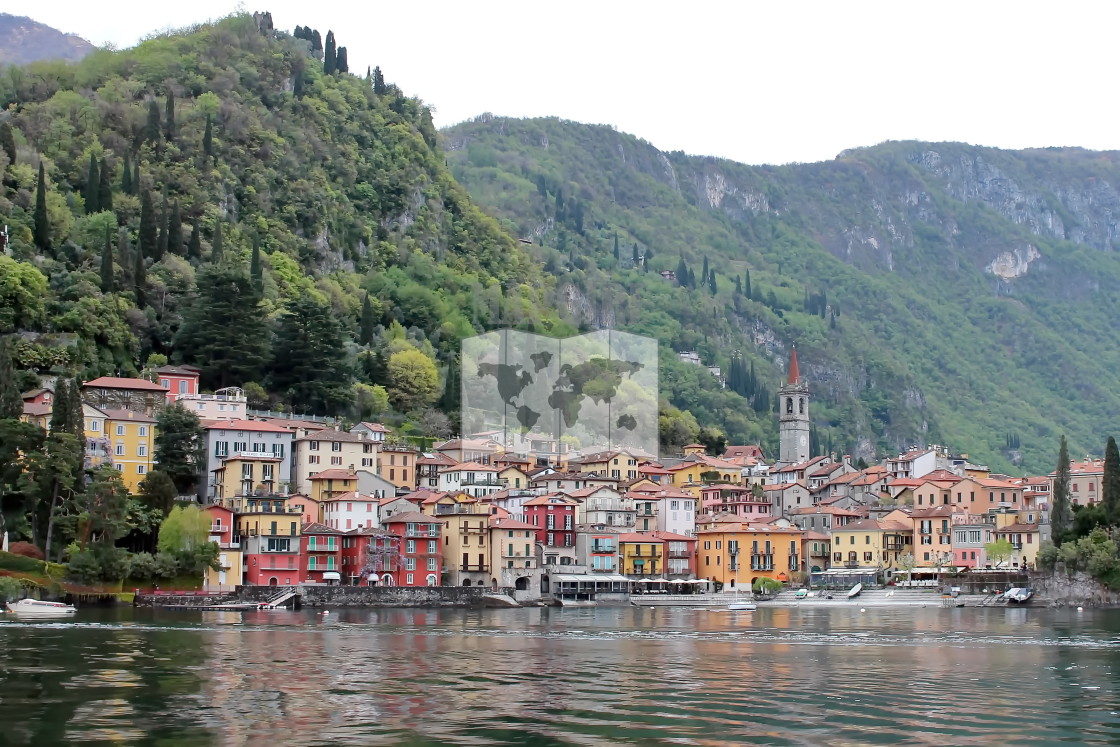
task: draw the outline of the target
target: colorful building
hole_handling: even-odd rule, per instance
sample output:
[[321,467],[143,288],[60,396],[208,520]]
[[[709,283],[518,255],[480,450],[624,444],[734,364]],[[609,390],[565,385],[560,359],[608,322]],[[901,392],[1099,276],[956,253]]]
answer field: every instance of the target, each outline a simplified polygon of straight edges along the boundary
[[224,500],[222,504],[235,513],[236,534],[240,537],[244,559],[244,583],[255,585],[296,585],[304,579],[301,559],[301,529],[304,507],[297,496],[242,496]]
[[664,543],[664,575],[671,580],[686,580],[695,578],[697,573],[696,552],[698,541],[696,537],[665,531],[654,531],[649,534]]
[[335,495],[321,503],[322,523],[331,528],[342,531],[349,531],[356,528],[379,528],[380,502],[376,497],[356,492]]
[[897,569],[901,556],[913,553],[913,524],[909,516],[901,511],[895,510],[881,519],[861,519],[833,529],[831,547],[833,558],[832,567],[851,569],[867,568],[882,569]]
[[379,528],[367,527],[353,530],[342,537],[342,546],[341,559],[343,580],[350,585],[374,586],[383,585],[393,585],[401,562],[400,554],[403,541],[402,537]]
[[665,576],[666,565],[665,560],[665,542],[652,534],[634,533],[625,533],[617,536],[619,551],[620,573],[632,578],[661,578]]
[[112,449],[112,464],[120,472],[124,483],[132,494],[138,494],[140,484],[154,465],[154,458],[156,427],[156,419],[142,412],[127,410],[98,408],[104,413],[106,434]]
[[301,540],[302,546],[301,559],[303,561],[304,581],[311,583],[339,584],[341,580],[342,564],[342,532],[319,523],[303,524],[301,531]]
[[236,534],[235,516],[231,509],[217,504],[210,504],[203,509],[211,521],[209,540],[217,544],[219,548],[218,563],[220,567],[217,571],[209,567],[204,570],[204,589],[208,591],[231,591],[238,585],[243,583],[243,561],[239,534]]
[[267,454],[280,459],[276,464],[275,480],[281,493],[291,489],[291,445],[295,434],[287,428],[263,421],[247,420],[204,421],[203,426],[206,432],[206,452],[207,456],[206,471],[199,483],[199,495],[214,497],[214,474],[226,459],[242,454]]
[[344,495],[357,491],[357,474],[351,471],[336,468],[322,471],[309,478],[311,485],[310,496],[321,505]]
[[83,384],[82,391],[83,400],[99,409],[130,410],[150,415],[167,403],[168,388],[145,379],[116,377],[100,377]]
[[311,478],[324,471],[341,469],[351,472],[361,469],[375,472],[377,463],[377,443],[368,439],[364,433],[345,432],[334,429],[323,429],[295,439],[292,444],[292,484],[295,492],[312,493]]
[[200,369],[190,366],[175,366],[167,365],[154,370],[159,380],[159,384],[167,390],[166,398],[168,403],[172,404],[181,398],[188,395],[199,395],[199,385]]
[[541,547],[543,565],[567,565],[574,564],[576,559],[576,513],[578,501],[562,494],[554,493],[531,498],[523,502],[522,507],[525,515],[526,523],[534,527],[536,532],[535,540]]
[[[384,570],[381,574],[381,585],[410,586],[441,586],[444,558],[442,538],[443,524],[429,515],[413,512],[395,514],[384,521],[383,532],[399,537],[399,559],[396,570]],[[478,536],[485,536],[486,530],[484,526]],[[487,517],[481,515],[481,519],[484,525]]]
[[618,538],[623,531],[604,524],[577,525],[576,545],[578,565],[585,566],[590,573],[607,573],[618,574],[620,566]]
[[759,524],[752,524],[736,520],[715,522],[698,531],[698,575],[722,586],[726,590],[752,587],[760,579],[764,578],[786,583],[793,581],[803,572],[802,531],[798,529]]
[[211,495],[214,500],[220,501],[237,496],[260,495],[270,495],[278,492],[279,486],[277,478],[282,458],[267,452],[236,452],[222,462],[212,476],[211,482],[212,486]]

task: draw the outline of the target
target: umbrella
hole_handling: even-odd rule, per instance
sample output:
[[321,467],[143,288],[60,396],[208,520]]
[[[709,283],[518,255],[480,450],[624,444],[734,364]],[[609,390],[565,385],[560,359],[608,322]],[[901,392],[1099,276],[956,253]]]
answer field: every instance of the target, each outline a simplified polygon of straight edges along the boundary
[[7,552],[9,547],[9,542],[8,533],[4,532],[2,539],[0,542],[0,550]]

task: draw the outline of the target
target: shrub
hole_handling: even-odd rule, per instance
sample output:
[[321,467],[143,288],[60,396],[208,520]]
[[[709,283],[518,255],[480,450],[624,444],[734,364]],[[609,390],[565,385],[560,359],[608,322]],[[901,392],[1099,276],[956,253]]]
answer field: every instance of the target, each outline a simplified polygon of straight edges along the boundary
[[129,578],[139,581],[146,581],[156,576],[158,567],[156,560],[150,553],[142,552],[132,556],[129,571]]
[[28,573],[42,573],[45,565],[43,561],[21,555],[14,554],[9,552],[0,552],[0,569],[3,569]]
[[100,564],[90,551],[80,551],[72,554],[70,558],[68,575],[83,584],[90,585],[96,583],[100,577]]
[[22,585],[17,579],[6,576],[0,576],[0,603],[17,601],[22,596]]
[[38,547],[31,543],[23,541],[13,542],[9,547],[9,553],[38,560],[45,560],[44,553]]

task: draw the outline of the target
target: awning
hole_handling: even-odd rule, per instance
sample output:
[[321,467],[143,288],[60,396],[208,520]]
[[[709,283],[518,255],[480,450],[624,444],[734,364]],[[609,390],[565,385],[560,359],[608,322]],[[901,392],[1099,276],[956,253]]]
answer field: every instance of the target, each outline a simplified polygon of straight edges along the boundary
[[630,582],[630,580],[624,576],[615,574],[605,575],[592,577],[593,580],[603,582]]
[[323,573],[323,580],[340,580],[340,575],[338,572],[328,571]]

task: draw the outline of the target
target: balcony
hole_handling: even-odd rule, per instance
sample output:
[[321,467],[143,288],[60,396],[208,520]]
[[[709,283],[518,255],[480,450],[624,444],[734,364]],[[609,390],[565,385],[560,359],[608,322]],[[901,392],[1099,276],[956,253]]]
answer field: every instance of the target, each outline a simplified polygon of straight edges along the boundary
[[788,567],[790,571],[798,571],[799,567],[800,560],[799,556],[795,555],[790,555],[788,558]]
[[773,559],[772,555],[759,555],[755,556],[752,556],[750,570],[768,571],[773,570]]
[[335,564],[321,564],[323,565],[309,563],[308,568],[308,572],[320,572],[331,571],[331,572],[339,570],[339,567]]
[[462,488],[471,487],[491,487],[500,489],[506,487],[508,480],[488,477],[480,477],[478,478],[467,478],[460,481],[458,485]]
[[849,569],[855,569],[860,567],[858,561],[853,560],[849,560],[844,562],[843,567]]
[[900,551],[905,549],[904,543],[900,540],[890,540],[885,543],[885,549],[889,551]]
[[337,543],[331,544],[313,543],[309,543],[307,548],[308,552],[335,552],[341,548]]
[[488,564],[460,564],[459,569],[462,572],[489,572]]
[[601,568],[595,567],[591,569],[591,573],[615,573],[615,567],[609,567]]
[[1023,550],[1023,542],[1020,541],[1018,542],[1013,541],[1010,543],[1013,550]]
[[431,530],[427,529],[422,530],[418,529],[414,530],[410,530],[406,529],[404,536],[410,538],[439,538],[439,528],[434,526]]
[[[668,550],[668,558],[685,559],[691,558],[692,554],[689,550]],[[737,549],[735,549],[730,551],[732,555],[737,554]]]
[[607,554],[615,552],[615,546],[602,544],[592,544],[590,552],[598,554]]
[[225,526],[220,524],[212,524],[209,530],[212,533],[222,533],[230,528],[229,526]]

